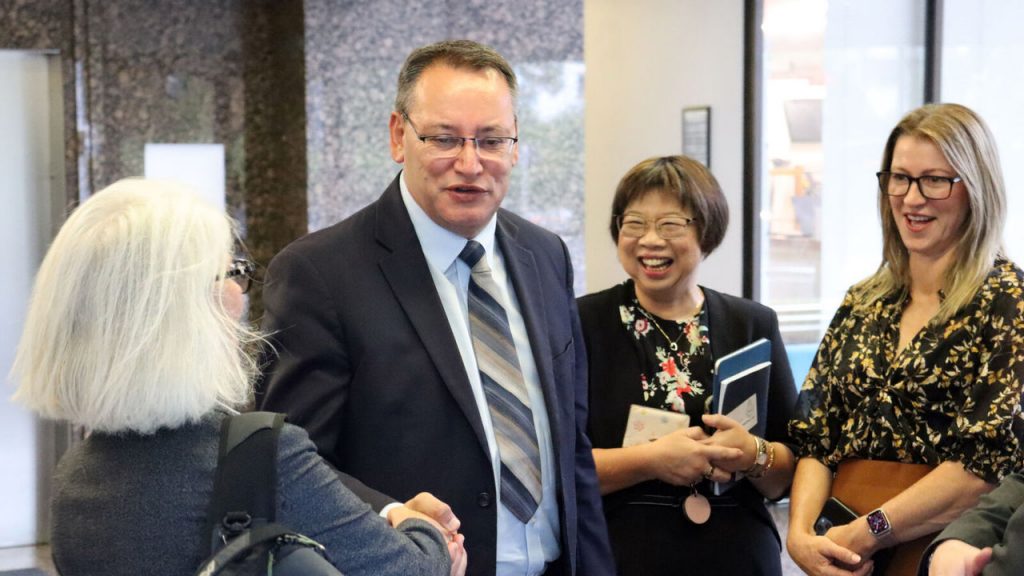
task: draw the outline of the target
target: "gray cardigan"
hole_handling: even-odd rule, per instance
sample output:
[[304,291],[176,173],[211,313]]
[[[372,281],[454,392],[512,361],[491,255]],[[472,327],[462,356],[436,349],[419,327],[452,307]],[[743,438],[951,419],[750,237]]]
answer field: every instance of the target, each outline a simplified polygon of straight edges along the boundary
[[[211,495],[222,413],[213,413],[198,423],[145,435],[130,433],[118,435],[94,434],[71,449],[59,463],[54,483],[52,549],[56,567],[63,576],[136,574],[179,576],[192,574],[203,559],[207,507]],[[449,559],[444,538],[424,521],[406,520],[396,531],[345,487],[334,472],[316,453],[315,447],[303,429],[286,424],[279,439],[278,522],[323,543],[336,566],[347,576],[370,575],[448,575]]]

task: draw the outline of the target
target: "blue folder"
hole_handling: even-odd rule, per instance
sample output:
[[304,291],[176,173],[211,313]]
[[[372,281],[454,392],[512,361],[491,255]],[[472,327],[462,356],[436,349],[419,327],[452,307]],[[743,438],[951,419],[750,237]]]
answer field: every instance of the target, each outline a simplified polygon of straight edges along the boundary
[[[728,415],[739,406],[755,395],[757,422],[750,429],[751,433],[764,438],[766,427],[769,378],[767,372],[771,367],[771,341],[761,338],[748,345],[719,358],[715,363],[715,369],[712,392],[712,412]],[[716,483],[714,491],[716,495],[721,494],[733,486],[735,482]]]

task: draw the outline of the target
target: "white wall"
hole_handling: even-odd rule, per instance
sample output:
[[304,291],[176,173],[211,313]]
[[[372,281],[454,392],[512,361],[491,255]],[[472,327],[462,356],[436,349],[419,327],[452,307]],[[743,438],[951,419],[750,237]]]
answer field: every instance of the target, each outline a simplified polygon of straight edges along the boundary
[[52,426],[41,425],[33,415],[9,401],[15,384],[7,379],[20,335],[33,278],[53,231],[54,211],[62,208],[51,200],[63,195],[61,163],[54,171],[54,162],[60,162],[60,153],[51,161],[54,144],[63,149],[58,127],[53,125],[52,98],[62,94],[58,67],[54,68],[44,54],[0,50],[0,150],[0,199],[4,207],[0,214],[0,280],[0,383],[0,471],[0,501],[4,502],[0,530],[0,547],[34,544],[44,538],[47,531],[47,490],[52,463]]
[[725,191],[731,211],[730,226],[722,246],[705,261],[700,270],[700,283],[739,296],[742,291],[743,50],[743,2],[711,0],[584,0],[585,103],[585,210],[586,286],[588,293],[602,289],[625,279],[607,230],[613,193],[618,180],[631,167],[644,158],[681,153],[681,112],[684,107],[707,105],[711,107],[711,168]]

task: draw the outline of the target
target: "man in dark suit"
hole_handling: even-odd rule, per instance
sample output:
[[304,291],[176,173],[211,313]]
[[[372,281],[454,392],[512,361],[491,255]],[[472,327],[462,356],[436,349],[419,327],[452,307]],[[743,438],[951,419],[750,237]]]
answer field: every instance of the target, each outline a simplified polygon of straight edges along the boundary
[[446,41],[415,50],[400,72],[395,108],[390,118],[391,155],[404,168],[376,202],[342,222],[292,243],[269,266],[265,289],[266,327],[277,347],[261,407],[284,412],[307,429],[322,454],[342,472],[366,483],[353,488],[376,508],[426,490],[448,503],[460,519],[469,561],[468,574],[546,574],[599,576],[613,572],[586,426],[586,362],[572,288],[572,270],[567,250],[560,238],[500,208],[517,158],[516,77],[507,62],[490,48],[468,41]]

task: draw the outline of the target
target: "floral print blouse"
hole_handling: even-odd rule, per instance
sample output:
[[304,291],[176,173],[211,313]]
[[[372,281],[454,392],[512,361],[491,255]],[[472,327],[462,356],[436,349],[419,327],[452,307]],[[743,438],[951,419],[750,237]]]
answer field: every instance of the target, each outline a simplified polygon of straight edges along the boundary
[[1021,441],[1024,436],[1024,422],[1021,418],[1021,396],[1024,377],[1024,273],[1011,262],[999,260],[969,304],[941,325],[928,324],[897,354],[900,318],[906,301],[900,292],[879,300],[865,312],[853,311],[857,296],[853,289],[848,291],[820,345],[798,400],[796,415],[790,423],[790,433],[799,446],[799,456],[815,458],[831,467],[846,458],[865,458],[937,465],[943,461],[958,461],[976,475],[994,484],[1024,463]]
[[634,297],[626,304],[621,305],[619,309],[621,320],[637,349],[642,371],[638,379],[642,388],[644,401],[647,406],[689,414],[692,423],[697,423],[711,401],[712,361],[708,337],[706,307],[702,307],[698,315],[688,320],[676,321],[660,318],[646,311]]

